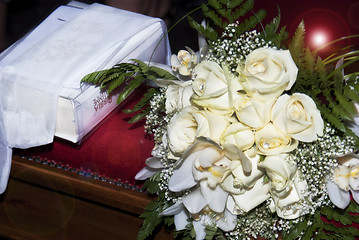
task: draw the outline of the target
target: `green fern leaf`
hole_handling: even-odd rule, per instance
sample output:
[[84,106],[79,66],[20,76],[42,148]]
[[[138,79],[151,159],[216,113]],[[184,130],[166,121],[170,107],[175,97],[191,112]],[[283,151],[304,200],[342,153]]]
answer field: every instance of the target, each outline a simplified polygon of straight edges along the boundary
[[144,95],[138,103],[131,109],[122,110],[124,111],[122,112],[128,113],[132,113],[137,111],[141,109],[147,105],[150,101],[153,96],[160,91],[156,88],[150,88]]
[[254,5],[254,1],[252,0],[248,0],[243,3],[242,2],[244,1],[227,1],[230,2],[228,9],[230,9],[230,12],[228,12],[227,16],[225,16],[229,21],[229,23],[232,23],[237,20],[241,17],[244,17],[248,12],[252,10]]
[[300,56],[302,55],[303,47],[304,49],[304,44],[305,30],[304,21],[301,21],[297,28],[295,33],[289,45],[289,49],[291,53],[292,57],[296,64],[300,66]]
[[161,224],[163,220],[163,216],[161,214],[162,210],[163,200],[164,197],[160,195],[157,199],[149,203],[146,208],[144,213],[140,215],[140,218],[143,218],[144,220],[140,230],[138,234],[138,236],[137,240],[144,240],[151,236],[154,232],[157,227]]
[[128,84],[120,94],[118,97],[117,102],[117,104],[119,104],[125,100],[131,93],[143,83],[146,79],[143,77],[139,75],[136,75],[133,80]]
[[101,82],[102,77],[106,75],[107,71],[108,70],[102,70],[104,71],[99,71],[91,73],[86,75],[82,78],[81,82],[85,82],[95,84],[100,84]]
[[158,79],[159,78],[170,80],[177,80],[178,78],[172,74],[165,70],[157,67],[152,67],[154,66],[150,67],[148,72],[149,74],[154,76]]
[[208,26],[205,28],[200,24],[196,22],[193,18],[189,16],[188,19],[189,25],[194,29],[203,35],[205,38],[210,40],[213,41],[217,40],[218,36],[218,34],[212,27]]
[[[243,0],[234,0],[230,1],[226,0],[221,0],[222,4],[226,5],[227,9],[233,9],[241,5],[239,4],[242,4]],[[250,0],[252,1],[254,0]]]
[[113,91],[118,88],[123,84],[126,79],[132,76],[132,73],[130,72],[122,74],[121,74],[118,76],[114,75],[112,80],[110,77],[111,82],[107,85],[107,90],[109,94]]
[[131,123],[135,123],[140,121],[145,118],[148,113],[149,113],[151,109],[152,108],[148,107],[142,110],[142,111],[131,118],[128,122]]
[[216,26],[218,26],[223,29],[228,25],[228,21],[226,21],[227,19],[222,18],[223,15],[227,15],[224,13],[226,12],[220,4],[215,0],[214,1],[210,1],[209,4],[210,5],[213,7],[211,8],[205,5],[203,8],[203,12],[204,16],[211,20],[214,24]]
[[307,72],[307,74],[312,75],[315,67],[315,59],[310,49],[308,47],[305,49],[304,56],[304,61],[303,66],[304,68]]
[[356,114],[356,110],[352,102],[347,97],[349,96],[344,95],[340,92],[338,90],[334,90],[335,94],[336,97],[339,102],[340,106],[338,106],[344,109],[347,113],[347,115],[345,116],[349,117],[349,120],[353,120],[352,119]]
[[235,36],[237,37],[245,32],[249,31],[257,26],[264,18],[266,14],[266,11],[262,9],[260,9],[256,14],[252,16],[247,19],[236,28],[236,32]]

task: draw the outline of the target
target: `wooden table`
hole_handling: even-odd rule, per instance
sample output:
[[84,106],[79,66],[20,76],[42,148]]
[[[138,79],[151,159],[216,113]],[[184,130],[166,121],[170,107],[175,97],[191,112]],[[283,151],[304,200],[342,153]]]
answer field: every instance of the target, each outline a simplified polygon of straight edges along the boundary
[[[136,239],[142,220],[138,217],[142,212],[151,199],[146,194],[99,180],[86,177],[67,171],[18,157],[14,155],[12,165],[11,175],[7,191],[1,196],[0,209],[0,239],[49,239],[53,240],[60,239],[91,239],[102,240],[106,239],[131,240]],[[162,231],[157,234],[155,239],[172,239],[173,235]]]

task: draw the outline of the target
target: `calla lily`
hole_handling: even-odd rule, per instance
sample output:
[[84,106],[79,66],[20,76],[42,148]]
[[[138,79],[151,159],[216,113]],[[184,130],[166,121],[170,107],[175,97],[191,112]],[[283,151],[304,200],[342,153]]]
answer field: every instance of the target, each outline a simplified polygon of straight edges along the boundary
[[238,194],[242,194],[246,191],[250,190],[256,183],[264,174],[264,171],[263,171],[257,167],[257,163],[259,160],[259,156],[257,155],[252,158],[248,158],[251,164],[250,171],[246,171],[243,167],[243,161],[237,160],[233,160],[230,165],[221,184],[223,188],[227,191],[232,193],[236,195]]

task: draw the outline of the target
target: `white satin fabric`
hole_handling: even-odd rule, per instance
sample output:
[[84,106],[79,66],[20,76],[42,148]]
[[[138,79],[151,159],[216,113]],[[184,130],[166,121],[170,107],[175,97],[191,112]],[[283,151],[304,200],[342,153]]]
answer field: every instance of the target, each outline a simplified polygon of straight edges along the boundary
[[162,20],[98,4],[91,4],[78,14],[64,23],[56,31],[52,31],[48,36],[33,43],[32,47],[24,52],[18,57],[4,64],[0,62],[0,193],[5,191],[10,170],[12,152],[12,148],[26,148],[51,143],[54,137],[56,118],[56,109],[59,93],[63,87],[78,88],[82,77],[91,72],[111,66],[121,58],[117,53],[121,51],[127,39],[149,26]]

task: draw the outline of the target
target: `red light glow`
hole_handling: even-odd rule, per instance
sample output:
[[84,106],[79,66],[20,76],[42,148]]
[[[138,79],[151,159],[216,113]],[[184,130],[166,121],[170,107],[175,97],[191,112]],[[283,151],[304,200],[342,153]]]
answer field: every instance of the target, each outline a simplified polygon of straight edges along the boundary
[[312,41],[314,46],[319,47],[325,44],[326,42],[327,44],[328,39],[327,34],[323,33],[325,32],[321,32],[317,31],[319,32],[315,32],[312,34],[312,38],[311,41]]

